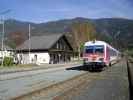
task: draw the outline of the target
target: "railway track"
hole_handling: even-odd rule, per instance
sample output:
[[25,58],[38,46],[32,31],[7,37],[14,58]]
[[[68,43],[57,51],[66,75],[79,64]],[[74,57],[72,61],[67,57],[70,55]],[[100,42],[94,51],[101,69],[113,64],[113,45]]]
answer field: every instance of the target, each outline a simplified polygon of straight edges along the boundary
[[[42,73],[31,76],[15,78],[15,79],[0,81],[0,96],[2,97],[0,100],[63,100],[61,99],[68,100],[70,99],[64,99],[64,97],[65,95],[66,97],[70,96],[71,92],[74,92],[71,94],[77,95],[77,93],[81,93],[81,91],[84,91],[87,86],[88,88],[88,85],[97,84],[97,80],[98,82],[100,81],[109,80],[110,82],[114,82],[112,81],[115,80],[119,79],[125,82],[124,85],[127,84],[126,79],[126,73],[127,75],[125,68],[127,67],[120,67],[123,66],[123,61],[120,61],[119,64],[116,64],[111,67],[109,67],[104,70],[100,72],[90,72],[85,68],[82,67],[84,66],[79,66],[75,68],[70,68],[58,70],[46,73]],[[117,88],[114,83],[113,88]],[[16,83],[20,83],[18,87]],[[108,87],[107,89],[104,90],[108,90]],[[116,83],[119,84],[119,83],[120,82]],[[107,84],[105,83],[104,83],[105,85]],[[90,91],[92,89],[91,87]],[[16,94],[16,95],[13,94],[17,93]]]
[[[33,92],[29,93],[25,95],[20,96],[15,98],[12,98],[12,100],[51,100],[56,97],[63,94],[64,93],[84,83],[86,80],[82,79],[88,76],[87,73],[83,73],[85,74],[78,75],[74,77],[69,79],[62,82],[57,83],[45,88],[41,89],[42,90],[37,90]],[[77,84],[74,84],[75,83]]]

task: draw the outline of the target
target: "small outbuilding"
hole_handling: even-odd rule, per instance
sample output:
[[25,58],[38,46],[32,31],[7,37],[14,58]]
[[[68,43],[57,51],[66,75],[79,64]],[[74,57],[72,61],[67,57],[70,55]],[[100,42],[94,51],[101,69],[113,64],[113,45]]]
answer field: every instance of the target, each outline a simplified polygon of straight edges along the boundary
[[48,34],[50,35],[39,36],[35,36],[31,37],[31,39],[30,40],[26,40],[23,44],[18,47],[17,48],[17,54],[19,62],[23,64],[26,64],[33,63],[41,65],[40,64],[48,63],[52,64],[57,63],[61,63],[70,61],[73,56],[73,49],[71,45],[68,40],[64,34]]
[[[3,48],[1,43],[0,41],[0,59],[2,59],[2,57],[13,57],[14,54],[13,49],[8,46],[4,44],[3,43]],[[3,49],[3,50],[2,51],[2,49]]]

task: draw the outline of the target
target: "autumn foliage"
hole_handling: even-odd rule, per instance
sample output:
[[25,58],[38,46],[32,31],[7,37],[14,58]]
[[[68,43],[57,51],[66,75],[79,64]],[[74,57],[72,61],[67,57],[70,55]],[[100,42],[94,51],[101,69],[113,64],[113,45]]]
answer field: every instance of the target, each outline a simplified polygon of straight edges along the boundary
[[7,43],[13,48],[15,48],[21,44],[25,41],[25,35],[21,32],[14,32],[9,34],[10,36],[9,35],[10,40],[9,38],[10,41]]
[[86,42],[86,41],[93,40],[96,38],[95,33],[96,33],[95,28],[91,23],[87,22],[76,22],[72,24],[71,28],[71,32],[73,36],[75,43],[78,49],[79,48],[82,46],[82,44]]

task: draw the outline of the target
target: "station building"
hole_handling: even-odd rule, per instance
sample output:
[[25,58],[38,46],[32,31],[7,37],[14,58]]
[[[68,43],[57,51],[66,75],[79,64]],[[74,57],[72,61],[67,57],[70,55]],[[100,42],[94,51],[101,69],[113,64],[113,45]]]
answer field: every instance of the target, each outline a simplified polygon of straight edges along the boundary
[[70,61],[73,56],[73,54],[74,52],[72,47],[68,40],[64,34],[48,34],[50,35],[36,36],[32,36],[30,40],[26,40],[23,44],[18,47],[17,48],[17,55],[18,59],[21,64],[25,64],[34,63],[40,65],[40,64],[49,63],[49,64],[62,63]]

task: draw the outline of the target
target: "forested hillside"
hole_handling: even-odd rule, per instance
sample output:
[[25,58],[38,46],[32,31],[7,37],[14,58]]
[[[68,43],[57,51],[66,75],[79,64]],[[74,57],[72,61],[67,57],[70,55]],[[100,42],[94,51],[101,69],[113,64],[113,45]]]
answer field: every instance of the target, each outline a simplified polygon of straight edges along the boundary
[[[12,19],[6,20],[5,23],[5,42],[9,45],[14,48],[22,43],[27,39],[28,39],[28,24],[31,24],[31,36],[39,36],[49,34],[56,34],[60,33],[65,34],[70,41],[73,45],[75,49],[75,50],[80,47],[82,46],[85,41],[97,39],[106,41],[116,47],[122,49],[129,47],[128,48],[132,47],[133,39],[133,20],[117,18],[112,18],[96,19],[78,18],[80,17],[72,19],[67,19],[55,21],[53,21],[45,23],[34,23],[19,21]],[[0,32],[2,32],[2,25],[0,25]]]

